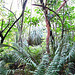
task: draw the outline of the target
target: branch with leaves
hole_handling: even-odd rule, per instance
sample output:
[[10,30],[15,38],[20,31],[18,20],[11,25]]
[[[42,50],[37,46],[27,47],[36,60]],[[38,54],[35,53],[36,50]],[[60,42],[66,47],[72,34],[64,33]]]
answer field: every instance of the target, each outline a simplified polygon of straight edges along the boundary
[[[25,1],[22,8],[22,12],[19,18],[17,19],[16,20],[10,27],[2,39],[1,35],[0,38],[1,36],[1,42],[2,44],[4,40],[8,33],[18,20],[23,16],[24,12],[26,6],[27,0],[25,0]],[[3,33],[1,31],[0,35]]]

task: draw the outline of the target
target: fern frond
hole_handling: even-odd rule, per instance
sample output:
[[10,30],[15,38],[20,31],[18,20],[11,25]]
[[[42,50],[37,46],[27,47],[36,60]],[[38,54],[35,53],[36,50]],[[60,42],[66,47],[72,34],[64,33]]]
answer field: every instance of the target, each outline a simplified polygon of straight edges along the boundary
[[38,66],[36,71],[35,69],[34,75],[44,75],[46,71],[47,66],[48,68],[49,62],[49,57],[46,53],[42,58],[42,60],[40,64]]

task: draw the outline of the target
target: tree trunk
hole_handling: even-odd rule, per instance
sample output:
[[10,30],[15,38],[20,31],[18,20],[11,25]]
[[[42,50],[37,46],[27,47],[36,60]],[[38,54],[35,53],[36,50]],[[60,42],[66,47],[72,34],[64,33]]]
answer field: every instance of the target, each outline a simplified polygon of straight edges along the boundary
[[50,23],[47,16],[48,14],[48,10],[45,10],[44,15],[45,13],[45,18],[47,30],[47,34],[46,43],[46,48],[48,55],[50,52],[49,47],[49,43],[50,31]]

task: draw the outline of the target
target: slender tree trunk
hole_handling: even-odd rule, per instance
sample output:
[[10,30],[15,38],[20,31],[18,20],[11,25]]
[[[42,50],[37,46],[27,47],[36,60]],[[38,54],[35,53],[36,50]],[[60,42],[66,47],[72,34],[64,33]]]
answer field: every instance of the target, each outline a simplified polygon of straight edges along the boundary
[[50,52],[49,47],[49,43],[50,31],[50,23],[47,16],[48,12],[47,14],[48,10],[45,10],[44,15],[45,13],[45,18],[47,30],[47,34],[46,43],[46,48],[48,55]]

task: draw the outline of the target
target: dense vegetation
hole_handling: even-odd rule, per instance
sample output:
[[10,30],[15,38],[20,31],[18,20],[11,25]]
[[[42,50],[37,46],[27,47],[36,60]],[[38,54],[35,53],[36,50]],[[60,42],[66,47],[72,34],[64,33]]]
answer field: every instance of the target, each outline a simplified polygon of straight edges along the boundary
[[[75,9],[74,11],[75,6],[74,5],[75,1],[73,0],[69,1],[65,0],[44,0],[43,4],[42,1],[40,4],[40,0],[19,0],[17,1],[21,3],[17,5],[19,9],[18,11],[12,11],[13,5],[14,7],[13,0],[10,4],[10,7],[6,7],[6,0],[0,0],[0,39],[0,75],[74,75],[75,73],[75,20],[74,22],[75,16]],[[63,2],[65,4],[62,6]],[[20,9],[20,8],[22,8],[21,12]],[[59,7],[60,9],[60,10],[58,9]]]

